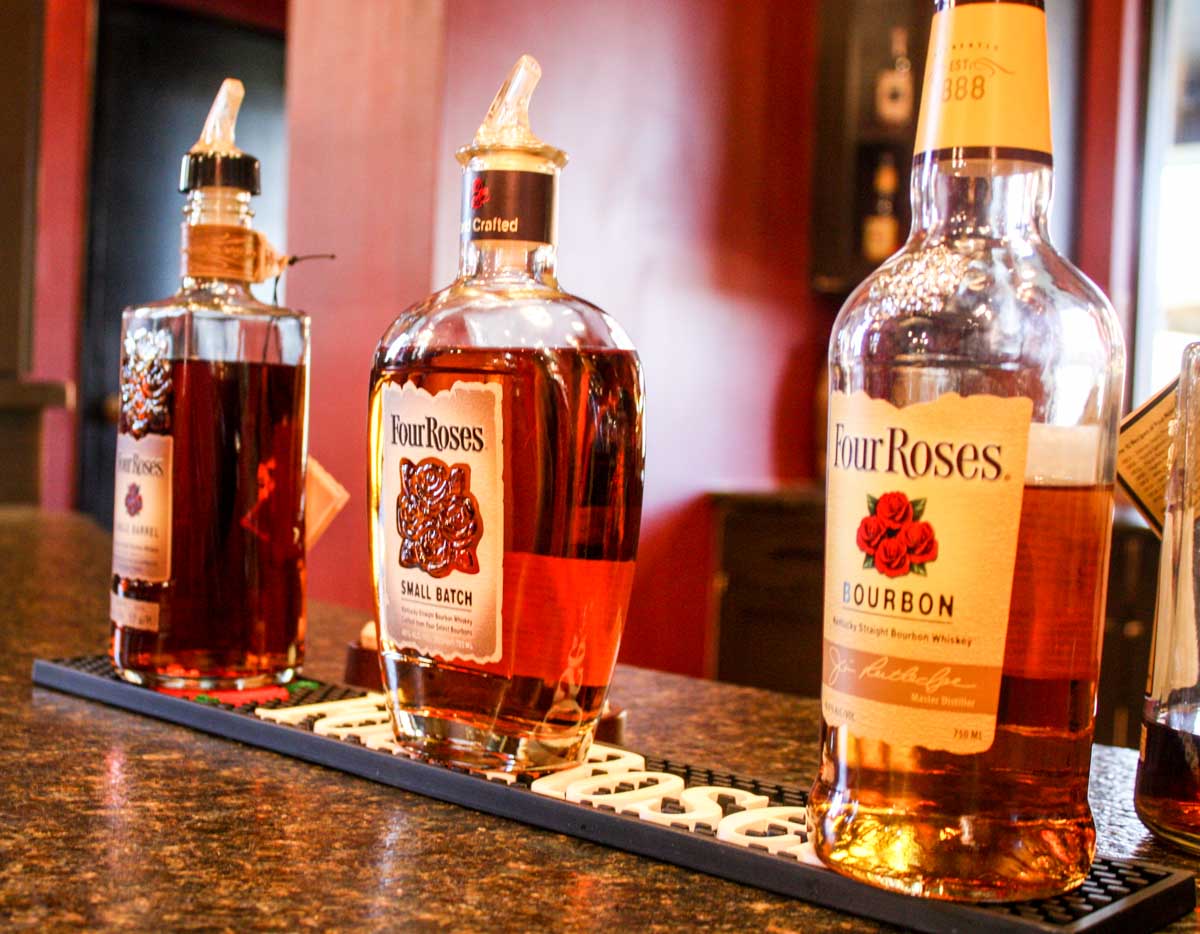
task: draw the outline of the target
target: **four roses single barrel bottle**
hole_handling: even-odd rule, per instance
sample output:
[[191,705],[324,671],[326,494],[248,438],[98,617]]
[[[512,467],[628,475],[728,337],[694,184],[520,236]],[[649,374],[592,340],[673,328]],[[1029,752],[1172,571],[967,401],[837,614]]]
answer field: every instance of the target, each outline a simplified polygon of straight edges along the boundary
[[639,527],[643,477],[642,385],[639,361],[627,337],[609,315],[560,289],[555,274],[556,185],[566,155],[540,141],[529,129],[527,107],[540,72],[534,59],[523,57],[501,88],[473,144],[458,153],[464,170],[460,275],[452,284],[402,313],[383,336],[375,357],[370,396],[370,526],[382,670],[398,742],[433,760],[490,768],[536,771],[574,764],[586,753],[608,690],[630,593]]
[[907,244],[854,292],[840,312],[831,337],[821,759],[809,806],[818,856],[839,872],[898,891],[937,898],[1014,901],[1063,891],[1085,878],[1096,843],[1087,790],[1108,556],[1116,427],[1125,361],[1119,327],[1105,297],[1049,243],[1046,223],[1052,176],[1045,19],[1041,1],[940,0],[934,15],[913,172],[913,229]]

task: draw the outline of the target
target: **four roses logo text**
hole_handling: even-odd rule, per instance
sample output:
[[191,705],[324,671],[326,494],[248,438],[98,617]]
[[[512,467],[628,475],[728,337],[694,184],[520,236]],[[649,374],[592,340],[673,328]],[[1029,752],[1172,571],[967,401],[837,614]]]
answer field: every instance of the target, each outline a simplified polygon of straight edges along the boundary
[[470,490],[470,467],[464,464],[449,465],[432,456],[416,463],[406,458],[400,460],[401,489],[396,506],[396,524],[401,537],[399,563],[404,568],[418,568],[436,578],[445,577],[454,570],[473,575],[480,570],[475,551],[484,531],[477,500]]
[[873,568],[888,577],[900,577],[911,573],[926,576],[926,565],[938,557],[938,546],[933,525],[920,520],[927,506],[925,497],[911,502],[903,492],[888,492],[877,498],[867,495],[868,515],[861,520],[856,535],[857,546],[865,555],[863,568]]

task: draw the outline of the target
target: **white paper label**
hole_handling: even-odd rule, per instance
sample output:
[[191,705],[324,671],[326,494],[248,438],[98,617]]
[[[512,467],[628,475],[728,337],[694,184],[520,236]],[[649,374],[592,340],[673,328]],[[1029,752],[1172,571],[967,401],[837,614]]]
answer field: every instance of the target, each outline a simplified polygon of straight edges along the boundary
[[860,392],[830,396],[822,710],[828,724],[847,727],[857,737],[964,754],[980,753],[993,746],[1005,656],[1032,408],[1030,399],[945,394],[934,401],[898,407]]
[[425,654],[482,663],[499,661],[502,655],[501,619],[504,551],[502,388],[498,383],[460,382],[434,395],[410,382],[383,387],[381,442],[382,472],[378,521],[385,545],[380,597],[385,637],[396,645]]
[[152,434],[135,439],[131,434],[119,433],[117,441],[113,530],[113,573],[118,576],[154,583],[167,582],[171,573],[172,471],[173,439],[168,435]]
[[159,604],[151,602],[135,600],[116,594],[110,594],[110,620],[120,626],[150,632],[157,632],[159,628]]

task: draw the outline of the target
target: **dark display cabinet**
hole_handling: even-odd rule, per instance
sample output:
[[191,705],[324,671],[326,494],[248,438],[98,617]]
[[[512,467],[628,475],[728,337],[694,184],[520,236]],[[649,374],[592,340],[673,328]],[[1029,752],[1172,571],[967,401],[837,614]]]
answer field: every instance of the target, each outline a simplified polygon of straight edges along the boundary
[[932,7],[928,0],[825,0],[822,7],[817,134],[813,212],[813,285],[818,292],[845,295],[904,241],[910,225],[909,182]]

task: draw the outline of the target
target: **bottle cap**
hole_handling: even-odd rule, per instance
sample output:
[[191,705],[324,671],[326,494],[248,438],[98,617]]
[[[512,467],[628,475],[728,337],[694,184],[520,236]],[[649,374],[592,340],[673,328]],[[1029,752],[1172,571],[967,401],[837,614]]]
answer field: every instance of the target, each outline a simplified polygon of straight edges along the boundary
[[210,110],[199,139],[183,158],[180,180],[180,191],[186,192],[205,187],[226,187],[240,189],[256,196],[261,192],[259,160],[237,148],[235,144],[235,129],[238,112],[244,96],[244,86],[238,79],[227,78],[223,82]]
[[567,153],[545,143],[532,132],[529,121],[529,106],[531,97],[541,76],[540,64],[531,56],[525,53],[519,58],[495,96],[484,120],[480,126],[471,145],[461,148],[456,154],[459,162],[466,166],[473,158],[495,154],[527,155],[534,160],[544,160],[561,169],[567,162]]

